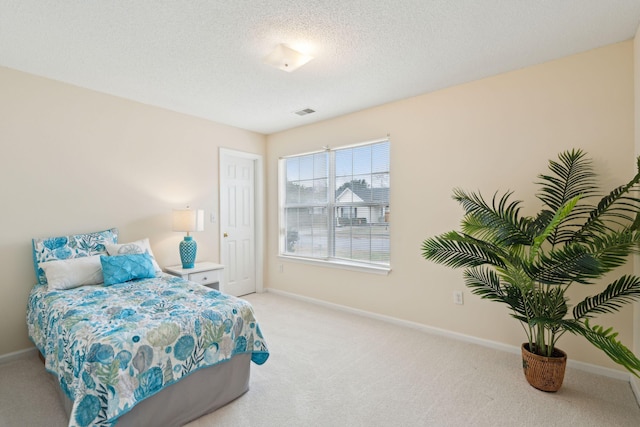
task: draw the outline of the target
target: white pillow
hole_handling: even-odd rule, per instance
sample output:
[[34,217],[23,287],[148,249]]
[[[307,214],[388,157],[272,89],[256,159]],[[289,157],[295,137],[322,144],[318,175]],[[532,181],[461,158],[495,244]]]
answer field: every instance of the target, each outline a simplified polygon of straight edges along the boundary
[[45,273],[49,289],[60,290],[69,289],[85,285],[96,285],[103,282],[103,277],[100,259],[100,255],[83,257],[61,260],[57,260],[39,263],[39,266]]
[[140,254],[145,252],[149,254],[155,271],[160,272],[162,271],[156,261],[150,246],[148,238],[128,243],[120,244],[105,244],[107,252],[110,256],[125,254]]

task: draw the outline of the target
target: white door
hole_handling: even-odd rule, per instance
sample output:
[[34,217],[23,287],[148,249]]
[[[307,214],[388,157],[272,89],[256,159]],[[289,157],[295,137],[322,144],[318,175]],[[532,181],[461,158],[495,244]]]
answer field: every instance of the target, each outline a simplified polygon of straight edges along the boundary
[[224,266],[225,277],[223,291],[231,295],[238,296],[256,292],[256,208],[256,193],[255,189],[256,169],[256,161],[250,157],[240,155],[228,150],[220,150],[220,220],[221,242],[221,261]]

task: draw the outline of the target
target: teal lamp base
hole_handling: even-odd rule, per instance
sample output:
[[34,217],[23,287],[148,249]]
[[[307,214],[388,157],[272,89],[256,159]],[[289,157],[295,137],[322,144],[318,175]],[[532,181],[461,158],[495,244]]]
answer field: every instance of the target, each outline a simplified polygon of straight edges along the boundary
[[180,242],[179,247],[180,256],[182,264],[182,268],[194,268],[195,261],[196,257],[197,247],[197,243],[193,240],[192,236],[185,236],[183,241]]

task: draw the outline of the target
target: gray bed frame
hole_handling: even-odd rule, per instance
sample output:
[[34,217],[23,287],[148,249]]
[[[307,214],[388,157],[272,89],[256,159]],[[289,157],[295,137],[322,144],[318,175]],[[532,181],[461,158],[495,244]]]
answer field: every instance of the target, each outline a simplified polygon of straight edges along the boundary
[[[237,355],[230,359],[213,366],[201,369],[165,388],[156,394],[140,402],[127,413],[118,418],[116,423],[117,427],[144,426],[181,426],[206,414],[214,411],[239,397],[249,390],[251,353]],[[68,417],[71,413],[72,402],[65,394],[60,387],[58,387],[61,400]]]

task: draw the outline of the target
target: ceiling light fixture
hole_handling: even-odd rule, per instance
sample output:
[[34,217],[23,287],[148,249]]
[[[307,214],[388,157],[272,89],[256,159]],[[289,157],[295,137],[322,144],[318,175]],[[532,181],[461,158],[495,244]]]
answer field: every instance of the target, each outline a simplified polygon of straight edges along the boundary
[[275,67],[287,72],[291,72],[295,70],[310,61],[313,57],[297,51],[283,44],[279,44],[271,53],[264,58],[264,62]]

